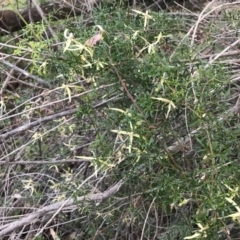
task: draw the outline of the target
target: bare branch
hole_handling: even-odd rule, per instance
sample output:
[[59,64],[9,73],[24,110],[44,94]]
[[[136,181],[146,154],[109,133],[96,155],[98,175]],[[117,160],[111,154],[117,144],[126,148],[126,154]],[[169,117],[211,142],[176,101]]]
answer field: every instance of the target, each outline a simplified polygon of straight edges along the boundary
[[34,76],[26,71],[18,67],[7,61],[3,59],[1,59],[1,62],[9,67],[10,67],[15,70],[21,73],[30,78],[31,78],[41,84],[47,87],[50,87],[50,84],[44,80],[36,76]]
[[20,132],[25,131],[44,122],[50,121],[59,117],[62,117],[68,115],[74,114],[77,110],[77,108],[73,109],[62,112],[52,115],[42,118],[39,119],[33,122],[28,123],[10,131],[4,134],[2,134],[0,135],[0,139],[6,139],[11,136],[15,134]]
[[52,164],[52,165],[56,164],[60,164],[75,163],[75,162],[78,163],[88,162],[91,160],[87,159],[69,159],[65,160],[52,160],[48,161],[46,160],[42,160],[34,161],[36,160],[28,161],[23,161],[25,160],[9,162],[10,161],[0,161],[0,165],[12,165],[16,164],[23,165],[27,165],[31,164],[38,165],[43,165]]
[[[42,118],[39,119],[33,122],[28,123],[14,129],[6,133],[0,135],[0,139],[6,139],[14,135],[15,134],[25,131],[42,123],[45,122],[53,120],[57,118],[73,114],[77,112],[77,108],[76,108],[69,110],[52,115]],[[111,98],[100,102],[93,106],[93,108],[98,108],[114,100],[119,99],[119,96],[115,96]],[[113,84],[102,86],[97,89],[99,89],[103,88],[107,86],[111,86]],[[83,95],[83,92],[82,94],[79,95]]]
[[[44,207],[40,209],[35,212],[31,213],[27,216],[20,219],[4,225],[0,227],[0,237],[3,237],[4,235],[9,233],[13,231],[17,228],[21,227],[27,224],[29,224],[33,221],[35,221],[41,217],[45,215],[56,211],[60,208],[63,210],[72,206],[76,204],[76,202],[73,198],[69,198],[68,200],[63,201],[52,204]],[[123,180],[121,180],[107,190],[101,193],[93,194],[89,194],[85,196],[82,196],[77,198],[77,202],[81,202],[86,201],[84,202],[90,201],[88,202],[95,201],[100,202],[110,197],[119,191],[119,190],[123,184]]]

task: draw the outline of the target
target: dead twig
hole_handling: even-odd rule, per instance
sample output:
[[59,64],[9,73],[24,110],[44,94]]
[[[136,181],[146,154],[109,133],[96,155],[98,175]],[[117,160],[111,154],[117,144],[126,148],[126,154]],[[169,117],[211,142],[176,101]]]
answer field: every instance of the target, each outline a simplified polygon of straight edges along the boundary
[[32,164],[37,165],[35,164],[40,165],[55,164],[59,164],[76,163],[74,162],[79,163],[88,162],[91,160],[87,159],[69,159],[65,160],[56,160],[48,161],[44,160],[38,161],[32,160],[34,161],[23,161],[25,160],[17,161],[12,161],[14,162],[8,161],[0,161],[0,165],[15,165],[13,164],[25,165]]
[[50,84],[41,78],[38,77],[33,75],[26,71],[22,69],[7,61],[2,58],[1,57],[1,62],[5,65],[21,73],[30,78],[31,78],[41,84],[45,86],[46,87],[50,87]]
[[107,190],[103,192],[95,194],[90,194],[83,196],[79,197],[76,199],[70,198],[66,200],[55,203],[44,207],[39,209],[35,212],[33,212],[24,217],[20,219],[4,225],[0,227],[0,237],[2,237],[7,234],[14,231],[15,229],[31,223],[32,222],[47,214],[49,214],[57,211],[60,209],[64,210],[65,209],[71,207],[77,203],[75,202],[90,202],[95,201],[100,202],[110,197],[119,191],[119,190],[123,184],[123,180],[121,180]]
[[0,135],[0,139],[6,139],[14,135],[15,134],[22,132],[27,130],[44,122],[50,121],[55,119],[61,117],[68,115],[70,115],[76,113],[77,109],[76,107],[75,109],[73,109],[62,112],[52,115],[42,118],[39,119],[35,121],[28,123],[10,131],[4,134],[2,134]]

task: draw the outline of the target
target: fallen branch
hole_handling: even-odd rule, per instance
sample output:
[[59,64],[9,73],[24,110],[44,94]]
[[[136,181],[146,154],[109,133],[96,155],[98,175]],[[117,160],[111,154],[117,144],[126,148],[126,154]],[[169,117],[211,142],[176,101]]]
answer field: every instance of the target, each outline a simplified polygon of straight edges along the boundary
[[27,130],[44,122],[50,121],[55,119],[59,117],[61,117],[69,115],[76,113],[77,109],[76,107],[75,109],[73,109],[62,112],[52,115],[42,118],[39,119],[35,121],[28,123],[10,131],[4,134],[2,134],[0,135],[0,139],[6,139],[13,135]]
[[[55,119],[61,117],[73,114],[77,112],[78,108],[74,108],[74,109],[69,110],[52,115],[42,118],[39,119],[35,121],[25,124],[14,129],[10,131],[0,135],[0,140],[2,139],[6,139],[14,135],[15,134],[25,131],[34,127],[44,122],[50,121]],[[100,102],[93,106],[94,109],[101,107],[114,100],[119,99],[119,96],[115,96],[109,99],[105,100],[104,100]],[[90,90],[77,95],[71,98],[79,97],[89,92],[95,91],[94,90],[94,89],[92,90]],[[114,85],[115,84],[108,84],[110,85],[105,85],[101,86],[95,90],[101,89],[106,87]],[[67,100],[68,98],[64,99]],[[2,119],[0,119],[0,120],[4,120]]]
[[22,69],[7,61],[1,58],[1,62],[5,65],[21,73],[30,78],[31,78],[41,84],[45,86],[46,87],[50,87],[50,84],[44,80],[38,77],[33,75]]
[[77,204],[76,203],[76,202],[80,202],[87,201],[85,202],[97,201],[98,203],[110,197],[119,191],[123,183],[123,180],[121,180],[107,190],[101,193],[93,194],[89,194],[85,196],[78,197],[77,200],[72,198],[46,206],[20,219],[4,225],[0,227],[0,237],[2,237],[18,228],[31,223],[32,222],[47,214],[58,211],[59,207],[63,210],[70,207]]
[[91,160],[87,159],[69,159],[65,160],[49,160],[51,161],[43,160],[34,161],[36,160],[28,161],[20,160],[22,161],[12,161],[14,162],[8,161],[0,161],[0,165],[12,165],[16,164],[23,165],[27,165],[31,164],[38,165],[51,165],[60,164],[75,163],[79,163],[88,162]]

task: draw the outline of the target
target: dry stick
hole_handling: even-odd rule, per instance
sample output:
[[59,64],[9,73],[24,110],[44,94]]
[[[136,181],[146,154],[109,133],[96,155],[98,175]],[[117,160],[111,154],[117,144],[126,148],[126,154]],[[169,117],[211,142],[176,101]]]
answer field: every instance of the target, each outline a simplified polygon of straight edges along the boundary
[[44,122],[53,120],[59,117],[61,117],[72,114],[76,113],[77,109],[76,107],[75,109],[73,109],[62,112],[52,115],[42,118],[41,118],[37,120],[26,124],[4,134],[2,134],[0,135],[0,139],[6,139],[11,136],[15,134],[20,132],[25,131]]
[[[42,234],[42,233],[44,230],[53,220],[60,212],[64,207],[66,205],[64,204],[58,209],[57,210],[53,215],[41,229],[34,237],[34,240],[41,234]],[[68,200],[64,202],[66,203],[67,205]]]
[[[16,47],[15,48],[16,48],[20,50],[22,50],[27,53],[22,56],[8,55],[10,54],[1,53],[2,58],[5,59],[9,57],[11,57],[11,59],[14,59],[27,62],[32,63],[34,62],[35,63],[41,64],[41,61],[37,60],[35,60],[28,58],[24,57],[29,53],[34,51],[30,50],[28,50],[18,47],[20,48]],[[10,47],[13,49],[14,49],[14,47],[12,47],[11,46],[13,45],[7,45],[7,47]],[[2,45],[0,42],[0,46]]]
[[[0,90],[0,116],[2,116],[4,111],[2,110],[4,110],[6,106],[5,107],[4,101],[3,92],[5,88],[6,88],[8,84],[11,79],[10,75],[7,71],[6,75],[7,73],[7,77],[6,79],[2,84],[2,86]],[[12,70],[11,71],[12,73]]]
[[34,76],[26,71],[20,68],[5,60],[1,58],[2,59],[0,59],[2,63],[8,66],[21,73],[28,77],[29,77],[41,84],[47,87],[50,87],[50,84],[44,80],[36,76]]
[[[76,108],[74,109],[73,109],[62,112],[52,115],[42,118],[39,119],[33,122],[28,123],[21,126],[6,133],[0,135],[0,140],[8,138],[13,135],[20,132],[25,131],[44,122],[53,120],[59,117],[64,117],[62,116],[70,115],[76,113],[78,109]],[[103,106],[109,102],[113,100],[118,99],[118,96],[116,96],[96,104],[93,108],[97,108]]]
[[36,86],[32,84],[25,81],[23,81],[14,77],[15,76],[11,76],[12,80],[13,79],[20,84],[27,86],[31,88],[40,89],[40,90],[44,90],[44,88],[42,87]]
[[[218,9],[221,9],[222,6],[228,5],[230,4],[223,4],[209,11],[207,11],[208,7],[212,5],[216,0],[214,0],[207,4],[200,14],[196,23],[190,29],[185,37],[187,37],[193,31],[191,42],[191,46],[192,48],[195,41],[197,30],[202,20],[203,20],[209,15],[213,12],[214,12]],[[198,101],[197,96],[196,98],[196,93],[194,84],[193,77],[195,77],[199,74],[198,73],[196,70],[192,75],[191,73],[191,82],[193,94],[195,99],[194,101],[195,105]],[[231,48],[229,47],[216,56],[213,60],[209,61],[208,64],[205,65],[205,68],[207,68],[219,57],[229,49]],[[192,63],[190,66],[191,71],[193,68]],[[188,139],[191,141],[191,135],[189,135]],[[170,58],[174,55],[172,53],[172,55]],[[236,45],[236,42],[235,43],[234,45]],[[237,42],[238,43],[240,40]]]
[[22,149],[27,147],[30,144],[35,143],[36,140],[40,139],[44,136],[54,131],[67,122],[68,122],[72,121],[73,117],[72,117],[68,119],[63,121],[63,122],[52,128],[43,133],[42,135],[36,138],[34,138],[23,144],[19,147],[18,147],[9,153],[6,154],[8,155],[4,155],[1,159],[0,157],[0,161],[4,160],[5,158],[10,156],[14,154],[15,153],[17,153],[17,160],[21,157],[18,157],[19,153],[19,151],[22,151]]
[[27,0],[27,4],[28,6],[27,5],[28,9],[28,14],[30,22],[31,23],[33,23],[32,14],[32,10],[31,12],[32,6],[32,1],[31,0]]
[[[144,117],[144,115],[142,111],[136,103],[135,99],[132,96],[128,90],[124,81],[121,77],[117,69],[112,62],[109,56],[108,57],[108,58],[112,67],[114,70],[114,71],[116,74],[121,84],[127,95],[130,99],[141,115]],[[148,124],[149,125],[150,125],[146,119],[145,120]]]
[[[18,46],[10,45],[5,43],[1,43],[0,41],[0,46],[5,47],[9,47],[11,49],[17,49],[22,50],[26,52],[33,52],[33,50],[25,48],[23,48]],[[1,54],[3,54],[2,52]],[[6,55],[5,53],[4,55]],[[7,56],[9,56],[8,54]],[[14,57],[16,57],[15,55]]]
[[238,40],[231,44],[227,47],[221,52],[215,56],[212,60],[210,60],[207,66],[211,65],[214,61],[215,61],[225,53],[231,48],[238,44],[240,41],[240,37]]
[[7,234],[14,231],[15,229],[31,223],[33,221],[49,213],[53,212],[58,211],[59,207],[64,209],[72,206],[76,204],[76,202],[87,201],[95,201],[100,202],[110,197],[119,191],[120,188],[123,184],[123,180],[121,180],[107,190],[101,193],[94,194],[90,194],[83,196],[77,198],[77,201],[73,198],[52,204],[39,209],[35,212],[28,214],[29,215],[20,219],[4,225],[0,227],[1,230],[2,228],[2,231],[0,231],[0,237],[2,237]]
[[193,33],[191,42],[191,46],[193,46],[196,36],[196,33],[199,25],[202,20],[203,20],[213,12],[216,12],[216,10],[221,10],[222,8],[222,7],[231,5],[235,5],[236,3],[240,3],[240,1],[235,2],[231,3],[225,3],[220,5],[216,7],[215,7],[209,11],[207,13],[206,11],[213,3],[217,1],[218,0],[214,0],[210,2],[205,6],[205,7],[200,14],[196,23],[190,30],[188,33],[189,35],[192,30],[193,30]]
[[[16,152],[17,152],[27,145],[35,141],[37,139],[34,139],[29,142],[30,143],[25,144],[11,152],[10,154],[6,155],[2,158],[0,158],[0,163],[1,161],[2,160]],[[95,108],[97,108],[103,106],[110,101],[114,100],[119,97],[117,96],[115,97],[111,97],[113,98],[108,99],[96,104],[94,107]],[[57,126],[48,131],[48,132],[44,133],[44,135],[48,134],[51,131],[55,130],[54,129],[59,127],[61,125]],[[71,114],[70,110],[68,113]],[[1,139],[1,134],[0,136],[0,141]],[[68,121],[70,120],[72,119],[68,119]],[[15,130],[14,128],[13,132]],[[37,138],[40,139],[40,138],[41,137]],[[99,89],[102,87],[98,88]],[[64,124],[63,122],[62,124]]]
[[209,2],[201,12],[198,17],[198,19],[196,23],[190,30],[188,33],[189,35],[190,33],[193,29],[193,33],[191,41],[191,46],[192,48],[195,41],[197,30],[199,25],[202,20],[204,20],[205,17],[210,14],[210,13],[215,11],[215,9],[208,12],[204,15],[205,11],[207,11],[207,9],[217,0],[212,0],[214,1]]
[[84,159],[80,158],[82,159],[74,159],[60,160],[56,160],[48,161],[44,160],[38,161],[33,160],[31,161],[24,161],[24,160],[12,162],[6,161],[0,161],[0,165],[16,165],[14,164],[25,165],[32,164],[36,165],[37,164],[44,165],[51,164],[49,165],[56,164],[64,164],[77,162],[78,163],[88,162],[92,161],[88,159]]
[[[7,77],[5,81],[4,81],[0,90],[0,96],[2,99],[3,92],[5,88],[6,88],[8,84],[11,79],[11,72],[13,71],[12,69],[10,73],[7,72],[6,75],[7,73]],[[2,114],[1,115],[2,117]]]
[[[232,51],[227,52],[220,54],[222,55],[218,57],[228,57],[236,55],[240,55],[240,51],[238,50],[234,50]],[[202,59],[209,58],[213,58],[212,59],[216,57],[218,54],[206,54],[208,55],[203,55],[199,57]]]
[[[10,79],[14,79],[18,82],[20,82],[20,83],[28,86],[34,88],[43,89],[45,88],[34,86],[34,85],[21,80],[16,78],[13,76],[12,75],[14,70],[16,70],[12,68],[10,71],[10,73],[6,72],[7,76],[7,77],[3,84],[2,85],[0,92],[0,97],[2,96],[3,92],[7,85]],[[20,57],[17,61],[17,63],[21,60]],[[1,117],[2,115],[2,114],[0,115]]]
[[46,24],[47,25],[50,32],[55,41],[56,44],[58,44],[58,40],[56,35],[50,25],[44,14],[44,13],[41,8],[37,3],[35,0],[31,0],[35,6],[36,8],[43,20]]
[[[193,42],[194,37],[196,34],[197,29],[199,24],[200,24],[201,20],[204,20],[204,18],[208,17],[210,14],[218,9],[220,9],[224,6],[232,5],[238,3],[240,3],[240,1],[239,1],[232,3],[221,4],[220,6],[214,8],[208,12],[203,16],[202,16],[203,14],[207,9],[213,2],[213,1],[211,2],[207,5],[206,6],[202,11],[198,18],[197,22],[192,26],[188,32],[183,38],[180,42],[175,49],[172,54],[171,54],[169,59],[171,60],[175,54],[177,50],[181,45],[186,38],[190,35],[193,30],[196,33],[193,33],[192,40]],[[200,16],[201,16],[203,17],[201,19]]]
[[154,197],[154,198],[150,205],[146,216],[144,222],[143,226],[140,240],[143,240],[144,236],[145,227],[146,227],[147,220],[149,216],[152,206],[154,203],[156,199],[156,197]]
[[[203,20],[209,15],[217,10],[222,8],[224,6],[233,5],[231,4],[236,4],[236,2],[232,3],[220,4],[222,5],[218,6],[207,12],[205,11],[209,8],[208,7],[212,5],[216,0],[213,0],[205,6],[205,7],[200,14],[197,21],[195,25],[193,25],[184,38],[185,38],[190,35],[190,34],[193,30],[193,33],[191,41],[191,46],[193,46],[195,39],[197,30],[201,21]],[[229,46],[229,47],[225,49],[206,65],[205,68],[209,67],[214,61],[229,49],[233,46],[235,46],[240,40],[238,40],[233,44]],[[197,101],[196,94],[193,81],[191,81],[193,93],[195,98],[196,103]],[[176,51],[176,49],[173,54],[170,56],[170,60],[172,58]],[[192,75],[192,79],[195,75],[196,76],[197,73],[196,72]],[[180,44],[178,46],[182,43],[183,39]]]
[[[208,4],[203,10],[200,14],[194,28],[193,29],[193,33],[191,41],[191,48],[193,48],[194,41],[196,36],[196,34],[198,27],[199,24],[202,16],[205,11],[214,1],[214,0]],[[195,73],[191,74],[191,79],[190,77],[191,82],[192,90],[194,97],[194,102],[196,105],[198,101],[196,92],[195,87],[195,85],[193,79],[198,74],[197,72],[193,72]],[[192,73],[193,68],[193,64],[191,64],[190,66],[190,70]],[[191,29],[192,31],[192,28]]]
[[[23,114],[26,114],[27,112],[39,109],[46,107],[52,106],[52,105],[60,103],[67,100],[69,101],[69,97],[64,98],[56,101],[51,101],[51,102],[40,106],[34,107],[28,110],[26,110],[22,112],[11,115],[9,114],[15,112],[19,107],[23,106],[27,103],[32,101],[37,98],[46,94],[42,93],[38,95],[33,97],[34,98],[29,99],[23,103],[19,105],[15,108],[11,110],[4,115],[0,118],[1,121],[14,117],[19,116]],[[71,97],[71,99],[77,98],[92,92],[115,85],[115,83],[112,84],[104,85],[102,85],[94,89],[92,89],[82,92]],[[105,101],[98,104],[99,105],[94,106],[94,108],[102,105],[107,101],[109,101],[109,99]],[[52,90],[48,93],[54,92],[56,89]]]
[[[215,7],[206,13],[204,15],[204,13],[207,9],[214,1],[214,0],[207,5],[206,6],[200,14],[196,24],[195,23],[194,29],[191,42],[191,46],[193,46],[194,41],[198,27],[201,21],[203,20],[209,15],[213,12],[214,12],[219,9],[220,9],[225,6],[234,5],[237,3],[240,3],[240,1],[237,1],[232,3],[228,3],[222,4],[216,7]],[[230,45],[226,48],[213,59],[210,61],[209,62],[205,67],[206,68],[219,58],[222,54],[226,53],[230,48],[236,45],[240,42],[240,39],[234,42],[234,43]],[[193,30],[192,27],[190,31],[192,31]]]

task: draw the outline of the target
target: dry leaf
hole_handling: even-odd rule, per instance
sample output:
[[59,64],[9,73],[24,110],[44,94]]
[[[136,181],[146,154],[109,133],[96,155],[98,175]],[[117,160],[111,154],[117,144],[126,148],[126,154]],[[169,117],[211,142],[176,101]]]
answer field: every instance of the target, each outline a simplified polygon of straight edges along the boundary
[[85,43],[86,46],[92,47],[98,43],[102,38],[102,34],[100,30],[99,32],[87,40]]

